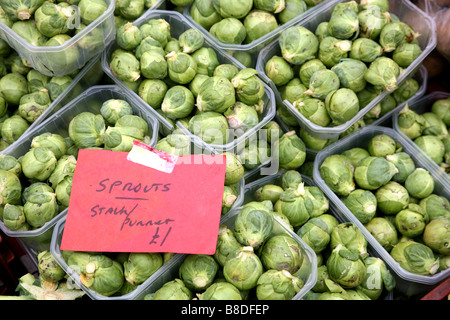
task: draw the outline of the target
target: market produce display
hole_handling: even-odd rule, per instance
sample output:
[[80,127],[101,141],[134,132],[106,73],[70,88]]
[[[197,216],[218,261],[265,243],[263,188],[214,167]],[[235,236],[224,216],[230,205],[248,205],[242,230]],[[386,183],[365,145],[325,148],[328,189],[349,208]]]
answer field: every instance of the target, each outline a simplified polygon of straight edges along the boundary
[[416,144],[430,159],[446,172],[449,173],[450,159],[450,137],[448,133],[450,122],[449,114],[450,106],[450,98],[434,101],[427,112],[419,113],[409,108],[408,105],[399,112],[397,118],[397,128]]
[[[378,134],[369,140],[365,147],[353,147],[343,152],[327,156],[319,166],[320,176],[326,184],[341,200],[350,211],[364,226],[401,267],[412,273],[423,275],[433,275],[447,268],[445,264],[448,248],[445,250],[449,235],[448,231],[450,212],[450,205],[446,197],[434,193],[435,181],[429,171],[416,165],[414,161],[408,153],[404,152],[395,140],[387,134]],[[430,229],[434,230],[432,240],[430,236]]]

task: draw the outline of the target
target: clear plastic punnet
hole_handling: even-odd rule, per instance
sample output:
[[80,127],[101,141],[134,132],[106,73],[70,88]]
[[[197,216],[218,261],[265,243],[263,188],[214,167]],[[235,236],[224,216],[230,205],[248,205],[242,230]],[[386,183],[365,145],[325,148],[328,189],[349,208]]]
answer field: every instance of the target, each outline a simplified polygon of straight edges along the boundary
[[[306,263],[305,267],[311,272],[304,272],[308,276],[304,279],[304,286],[293,298],[293,300],[300,300],[307,291],[314,286],[317,279],[317,274],[314,267],[317,262],[315,254],[310,247],[305,244],[296,234],[287,228],[277,219],[274,220],[275,225],[274,230],[277,230],[271,235],[285,234],[293,238],[299,245],[304,255],[304,263]],[[145,296],[154,293],[167,282],[179,277],[179,268],[187,255],[185,254],[177,254],[171,261],[172,263],[165,268],[163,267],[157,278],[136,296],[136,300],[144,300]],[[238,207],[231,211],[221,219],[220,224],[226,226],[232,230],[234,230],[234,223],[238,214],[243,207]]]
[[[267,184],[273,184],[281,186],[282,177],[286,170],[282,170],[277,173],[273,175],[267,176],[260,176],[257,172],[253,173],[255,180],[250,183],[246,184],[245,189],[245,195],[243,200],[242,205],[244,205],[249,202],[256,200],[255,195],[256,190],[263,186]],[[341,223],[348,222],[352,222],[346,218],[342,215],[338,213],[337,209],[330,200],[330,207],[328,213],[332,215]],[[318,186],[311,177],[302,174],[302,179],[306,186]],[[382,258],[377,251],[373,247],[369,242],[368,244],[368,251],[371,256],[375,257]],[[382,300],[392,300],[393,295],[393,291],[389,291],[384,290],[383,295],[379,298]],[[305,245],[309,247],[305,242]],[[313,272],[317,273],[317,270]]]
[[[261,37],[249,43],[237,44],[229,44],[222,42],[211,34],[208,30],[203,27],[197,22],[194,19],[190,14],[192,5],[186,6],[183,11],[183,15],[200,31],[218,48],[224,49],[229,54],[234,57],[240,54],[244,54],[252,59],[249,62],[248,67],[256,67],[259,52],[284,30],[296,24],[309,17],[319,15],[321,11],[325,9],[329,6],[333,6],[340,0],[324,0],[316,5],[311,7],[306,11],[287,22],[278,26],[277,28]],[[244,67],[243,63],[238,61],[241,66]]]
[[393,272],[396,279],[396,290],[408,296],[426,293],[442,281],[448,278],[450,274],[450,269],[443,270],[432,275],[422,275],[413,273],[405,270],[375,238],[347,207],[338,196],[330,189],[321,176],[319,169],[325,158],[334,154],[341,154],[342,152],[351,148],[358,147],[366,148],[368,141],[375,136],[381,134],[386,134],[391,137],[402,147],[402,151],[410,155],[415,164],[416,168],[423,168],[429,171],[434,180],[434,189],[433,193],[444,197],[450,199],[450,190],[442,181],[442,173],[438,172],[429,166],[429,162],[408,143],[394,129],[385,127],[373,126],[369,126],[347,136],[318,153],[314,165],[314,180],[318,187],[323,190],[335,208],[335,212],[341,216],[357,225],[373,248]]
[[[233,151],[243,146],[250,137],[257,134],[258,130],[268,123],[275,116],[275,99],[273,91],[267,84],[263,82],[265,93],[263,97],[264,104],[262,113],[259,116],[259,123],[254,127],[242,134],[229,129],[229,138],[225,144],[208,144],[219,152]],[[149,109],[160,122],[160,126],[169,131],[173,131],[177,127],[189,134],[192,134],[179,121],[174,125],[169,122],[144,101],[136,92],[131,89],[122,81],[113,75],[110,68],[111,55],[118,46],[113,42],[104,52],[102,58],[102,67],[105,72],[119,87],[128,92],[138,100],[144,106]],[[145,14],[135,21],[134,24],[139,26],[151,19],[164,19],[170,24],[172,36],[177,37],[183,32],[188,29],[195,28],[183,15],[174,11],[158,10],[154,10]],[[236,60],[221,49],[218,48],[206,37],[204,46],[213,48],[216,52],[220,64],[233,64],[241,70],[243,67],[237,64]]]
[[[392,110],[388,112],[380,118],[369,124],[366,126],[382,126],[391,127],[392,119],[395,113],[402,109],[406,104],[413,104],[425,94],[427,87],[428,78],[428,73],[426,68],[422,65],[417,73],[412,77],[417,80],[420,86],[418,91],[411,98],[404,102],[398,105]],[[321,150],[317,150],[306,147],[307,158],[313,160],[317,154]],[[279,123],[286,131],[288,130],[286,124],[282,122],[282,120],[278,118]],[[278,106],[283,108],[285,106]]]
[[[76,115],[82,112],[88,111],[98,114],[103,102],[109,99],[122,99],[130,103],[135,114],[141,116],[148,124],[150,140],[149,146],[154,146],[157,138],[159,124],[156,119],[143,108],[131,97],[125,92],[115,85],[101,85],[89,88],[63,107],[32,130],[23,135],[14,147],[8,148],[6,153],[17,158],[22,157],[31,147],[31,143],[34,137],[47,132],[56,133],[64,137],[68,137],[68,129],[71,119]],[[27,246],[36,251],[49,250],[50,243],[54,226],[60,220],[67,214],[67,209],[65,209],[41,227],[26,231],[13,231],[6,227],[2,221],[0,221],[0,228],[6,235],[20,239]]]
[[[105,0],[108,7],[103,14],[62,45],[58,46],[36,46],[32,45],[6,25],[0,21],[0,38],[4,39],[10,46],[16,50],[21,57],[25,59],[33,68],[46,75],[51,76],[64,76],[84,67],[86,63],[102,53],[106,46],[110,44],[115,38],[114,16],[115,0]],[[76,50],[77,59],[72,59],[70,63],[64,62],[66,55],[72,55]],[[79,29],[80,25],[79,20],[73,21],[73,28]]]
[[[302,114],[287,100],[282,101],[281,94],[273,82],[268,77],[265,73],[265,66],[268,60],[276,55],[281,56],[281,51],[277,38],[265,47],[259,54],[256,68],[263,79],[270,85],[274,92],[277,102],[283,104],[292,116],[296,119],[300,126],[306,130],[312,135],[320,139],[328,139],[336,137],[347,130],[375,106],[385,98],[389,93],[385,90],[363,108],[350,120],[343,124],[336,126],[323,127],[313,123]],[[406,68],[402,72],[397,80],[397,85],[399,86],[407,79],[413,76],[420,66],[423,61],[435,47],[437,42],[436,36],[435,23],[430,17],[411,2],[409,1],[389,0],[390,12],[394,14],[402,21],[412,26],[416,32],[421,35],[417,39],[422,51],[420,55]],[[314,32],[317,26],[322,22],[328,21],[331,15],[334,6],[328,6],[315,15],[306,18],[296,25],[304,27]],[[345,0],[340,0],[339,3],[346,2]]]
[[[63,106],[82,92],[94,85],[97,85],[103,76],[103,71],[101,65],[101,61],[99,57],[97,57],[87,63],[85,67],[73,78],[73,80],[66,89],[64,89],[61,93],[42,114],[39,118],[34,121],[24,133],[23,136],[24,136],[57,111]],[[10,149],[14,149],[18,141],[15,141],[1,152],[8,153]]]
[[[447,189],[450,190],[450,176],[444,172],[444,170],[435,162],[422,150],[399,128],[398,121],[399,114],[404,107],[396,109],[392,116],[392,128],[407,141],[416,152],[421,153],[425,159],[429,161],[429,166],[438,172],[441,170],[443,183],[447,185]],[[434,102],[438,100],[450,98],[450,93],[437,91],[428,94],[424,96],[419,99],[413,101],[408,104],[408,108],[414,111],[419,114],[422,114],[426,112],[431,112],[431,107]]]

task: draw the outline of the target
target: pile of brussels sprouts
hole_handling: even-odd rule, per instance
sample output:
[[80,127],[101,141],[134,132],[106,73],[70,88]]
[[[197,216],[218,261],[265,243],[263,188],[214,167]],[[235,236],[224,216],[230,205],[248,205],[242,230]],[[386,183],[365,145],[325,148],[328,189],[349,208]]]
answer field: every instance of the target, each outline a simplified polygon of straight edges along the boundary
[[[283,98],[289,101],[303,116],[314,124],[322,127],[342,125],[351,119],[383,91],[391,93],[398,89],[397,80],[403,69],[409,66],[422,52],[417,40],[418,35],[414,31],[412,27],[401,21],[393,14],[389,12],[389,5],[387,0],[362,1],[359,5],[354,1],[340,3],[335,6],[328,21],[324,21],[317,26],[316,30],[309,30],[302,26],[292,26],[281,33],[278,41],[282,56],[274,55],[264,65],[266,75],[278,88]],[[381,103],[374,107],[365,119],[377,118],[391,110],[418,90],[418,85],[413,78],[400,90],[389,96]]]
[[73,117],[69,124],[67,136],[56,133],[46,132],[33,137],[29,150],[22,156],[18,158],[8,154],[0,154],[1,198],[1,213],[0,217],[6,227],[15,231],[25,231],[39,228],[52,219],[58,214],[68,207],[69,203],[72,183],[79,149],[98,148],[119,151],[130,151],[134,139],[149,143],[148,124],[142,117],[133,114],[132,108],[126,101],[118,99],[110,99],[103,103],[99,114],[88,112],[82,112]]
[[423,168],[417,167],[410,155],[402,150],[393,138],[386,134],[379,134],[370,139],[365,148],[361,147],[351,148],[339,154],[334,154],[326,157],[319,167],[320,175],[329,188],[338,196],[349,210],[364,226],[401,267],[409,272],[421,275],[432,275],[450,266],[449,256],[450,218],[450,203],[445,197],[434,193],[435,182],[430,172]]
[[434,162],[448,173],[450,172],[450,135],[448,135],[450,123],[450,98],[437,100],[431,105],[429,111],[419,114],[407,106],[398,114],[398,128],[420,148]]
[[240,136],[260,122],[259,116],[264,112],[264,102],[265,88],[255,69],[247,68],[240,70],[233,64],[220,64],[214,48],[204,46],[205,40],[202,34],[196,29],[187,29],[176,38],[171,35],[171,25],[164,19],[152,18],[139,27],[130,22],[119,28],[117,32],[116,43],[119,47],[111,53],[110,66],[112,74],[137,92],[142,99],[171,123],[179,121],[185,125],[191,133],[200,137],[205,143],[225,144],[231,141],[230,129],[234,130],[234,136]]
[[[55,1],[33,0],[23,0],[15,1],[11,0],[1,1],[1,8],[4,13],[0,13],[3,22],[31,45],[39,47],[48,46],[61,46],[103,14],[108,8],[108,4],[103,0],[61,0]],[[101,28],[97,28],[77,44],[82,49],[92,48],[96,44],[103,45],[103,37]],[[77,46],[73,46],[66,52],[59,57],[60,62],[62,67],[78,59],[79,54]]]
[[30,126],[72,82],[78,71],[66,76],[59,77],[53,76],[54,77],[47,76],[34,69],[26,64],[16,51],[9,47],[5,41],[0,38],[0,132],[1,136],[0,143],[0,150],[4,149],[19,139],[19,138]]
[[191,18],[221,42],[227,44],[248,44],[260,38],[276,29],[283,24],[291,20],[324,0],[195,0],[191,1],[190,14]]

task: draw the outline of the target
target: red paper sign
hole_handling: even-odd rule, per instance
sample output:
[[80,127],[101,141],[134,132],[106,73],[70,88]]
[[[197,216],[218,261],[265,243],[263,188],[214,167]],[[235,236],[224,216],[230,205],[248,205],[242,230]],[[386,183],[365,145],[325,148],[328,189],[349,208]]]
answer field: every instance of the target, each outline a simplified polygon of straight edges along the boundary
[[103,150],[80,150],[72,185],[70,202],[61,244],[61,250],[109,252],[168,252],[194,254],[211,254],[215,252],[220,219],[225,175],[225,155],[198,155],[180,156],[171,174],[164,172],[127,160],[128,153]]

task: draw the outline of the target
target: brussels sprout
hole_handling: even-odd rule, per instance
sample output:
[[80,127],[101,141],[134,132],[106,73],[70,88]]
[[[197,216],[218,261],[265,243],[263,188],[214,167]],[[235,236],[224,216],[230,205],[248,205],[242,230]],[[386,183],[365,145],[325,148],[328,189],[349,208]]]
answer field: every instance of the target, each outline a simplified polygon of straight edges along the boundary
[[50,97],[47,89],[41,89],[41,90],[24,95],[20,98],[18,110],[18,114],[26,120],[31,123],[37,120],[50,105],[51,103]]
[[259,122],[258,113],[254,108],[249,106],[242,103],[236,103],[227,109],[224,113],[224,115],[227,119],[230,128],[237,130],[241,130],[244,132],[250,129],[255,127]]
[[130,115],[134,113],[131,106],[127,101],[120,99],[109,99],[104,101],[100,109],[100,113],[108,124],[114,125],[118,119],[124,115]]
[[322,252],[328,245],[330,241],[330,233],[328,229],[328,225],[322,220],[317,218],[312,218],[300,227],[297,231],[297,235],[311,247],[316,254]]
[[277,18],[280,24],[284,24],[307,11],[308,7],[305,1],[301,0],[285,0],[284,3],[284,9],[277,14]]
[[369,152],[365,149],[359,147],[356,147],[349,149],[342,152],[342,155],[347,157],[350,161],[350,164],[354,167],[356,167],[361,160],[369,156],[370,156]]
[[364,89],[366,85],[366,82],[364,78],[364,75],[367,69],[366,65],[361,61],[354,59],[348,58],[350,59],[343,59],[335,65],[333,66],[331,70],[336,73],[339,79],[340,87],[348,88],[352,90],[356,93]]
[[411,157],[407,153],[403,152],[399,152],[391,155],[386,155],[386,159],[394,164],[399,171],[399,172],[394,175],[392,179],[397,182],[401,183],[405,182],[407,177],[415,170],[415,164]]
[[308,90],[303,93],[319,99],[324,100],[329,93],[340,88],[339,78],[336,73],[332,71],[327,69],[317,71],[311,76]]
[[190,15],[192,19],[208,31],[214,23],[219,22],[222,18],[220,14],[216,11],[213,4],[213,0],[194,0],[190,8]]
[[63,206],[68,207],[70,201],[71,189],[73,181],[73,175],[66,175],[63,179],[63,180],[59,182],[56,186],[55,191],[56,197],[59,203]]
[[425,198],[433,192],[434,188],[434,179],[431,175],[430,172],[425,169],[421,168],[417,168],[406,178],[404,185],[408,192],[409,192],[410,196],[421,199]]
[[11,27],[13,31],[23,38],[30,44],[36,46],[43,46],[47,39],[42,33],[38,30],[37,25],[35,20],[28,20],[24,21],[15,21]]
[[54,154],[49,148],[45,147],[36,147],[31,149],[23,156],[22,162],[23,174],[28,178],[43,181],[49,178],[56,166],[57,160]]
[[300,246],[291,236],[284,234],[279,234],[269,238],[262,247],[260,251],[261,262],[266,269],[285,270],[294,275],[300,270],[304,260],[304,255]]
[[330,68],[336,65],[340,60],[348,57],[348,54],[351,50],[352,46],[352,42],[348,40],[341,40],[330,36],[323,38],[320,43],[318,53],[318,59],[322,61],[324,65]]
[[413,78],[409,78],[404,81],[391,95],[395,98],[396,104],[400,104],[408,100],[415,95],[418,91],[420,86],[417,80]]
[[269,200],[273,203],[277,202],[279,199],[282,192],[284,191],[283,188],[277,185],[271,184],[267,184],[255,190],[255,198],[259,201]]
[[326,96],[325,101],[325,106],[332,121],[332,124],[336,125],[340,125],[345,123],[354,117],[358,113],[359,109],[359,101],[358,97],[354,91],[350,89],[346,88],[340,88],[332,91]]
[[225,152],[221,154],[226,156],[226,162],[225,181],[225,185],[231,185],[239,182],[242,178],[244,174],[244,168],[242,164],[238,158],[234,153],[229,152]]
[[379,7],[367,6],[358,13],[358,17],[360,29],[360,37],[369,39],[373,40],[377,40],[384,26],[390,22],[391,18],[388,12],[383,11],[379,10]]
[[167,85],[164,81],[157,79],[144,79],[139,86],[138,93],[141,98],[151,107],[155,109],[160,108],[165,95],[168,89]]
[[226,78],[231,81],[231,80],[239,71],[239,70],[235,65],[231,64],[220,64],[214,68],[213,76],[222,76]]
[[203,74],[209,76],[213,76],[214,70],[219,64],[216,52],[212,48],[206,47],[202,47],[191,54],[196,63],[197,67],[197,74]]
[[438,218],[433,220],[426,224],[423,234],[423,239],[425,244],[437,253],[445,255],[450,255],[450,245],[448,240],[450,237],[450,220],[443,218]]
[[305,86],[309,86],[310,84],[310,80],[313,74],[318,71],[320,70],[324,70],[327,68],[326,67],[321,60],[317,59],[313,59],[306,62],[300,66],[299,75],[301,81]]
[[236,101],[235,92],[234,88],[230,80],[224,77],[220,76],[213,76],[205,80],[200,87],[196,100],[196,104],[197,108],[201,111],[213,111],[222,113],[234,105]]
[[367,269],[357,250],[346,248],[343,244],[339,244],[333,248],[331,254],[327,260],[326,265],[330,279],[347,288],[354,288],[362,284],[366,277],[367,273]]
[[49,1],[45,1],[36,11],[34,16],[38,30],[45,36],[50,38],[59,34],[65,34],[69,32],[69,27],[71,22],[75,17],[76,11],[72,6],[58,5]]
[[397,79],[400,74],[400,68],[397,63],[393,60],[387,57],[379,57],[371,63],[365,75],[365,80],[369,83],[373,85],[376,89],[385,90],[388,92],[392,92],[397,89]]
[[[164,56],[168,53],[164,49],[159,41],[150,36],[147,36],[141,40],[137,46],[134,50],[134,54],[137,59],[140,60],[144,52],[149,51],[155,51],[159,53]],[[113,53],[111,57],[112,57],[112,59],[115,54],[116,53],[121,52],[120,49],[116,49]]]
[[233,256],[229,257],[225,262],[223,269],[223,274],[226,280],[235,286],[240,290],[249,290],[256,287],[258,279],[263,272],[263,266],[260,259],[254,252],[253,247],[247,246],[248,247],[243,247],[235,252]]
[[165,58],[161,53],[156,50],[149,50],[142,53],[140,60],[140,70],[142,75],[147,79],[163,79],[167,77],[168,71],[168,64]]
[[251,68],[246,68],[241,70],[232,78],[231,82],[235,90],[236,100],[240,101],[250,106],[261,103],[261,101],[265,93],[265,89],[262,81],[256,76],[258,73],[255,69]]
[[1,6],[3,13],[7,14],[11,19],[18,20],[16,19],[22,20],[26,20],[30,19],[35,11],[43,4],[44,0],[22,0],[20,1],[8,1],[2,2]]
[[431,275],[435,274],[438,270],[439,266],[439,259],[436,259],[431,249],[425,245],[412,240],[400,241],[393,249],[392,249],[390,253],[394,260],[398,262],[403,269],[410,272],[421,275]]
[[116,50],[113,54],[113,58],[111,59],[110,66],[111,71],[115,77],[116,77],[120,80],[125,81],[136,81],[140,78],[141,74],[140,69],[140,62],[132,53],[124,51],[118,51]]
[[396,280],[387,267],[384,261],[377,257],[368,257],[363,260],[366,266],[367,273],[365,280],[356,289],[357,292],[361,292],[368,296],[371,300],[376,300],[380,297],[384,290],[391,291],[395,288],[396,284]]
[[432,135],[424,135],[414,139],[414,143],[434,162],[438,165],[444,161],[445,148],[444,144],[440,138],[436,136]]
[[145,296],[144,300],[191,300],[193,297],[193,293],[189,290],[181,279],[176,278],[163,284],[163,286],[157,290],[152,294],[149,294]]
[[[310,98],[312,99],[307,99],[300,102],[296,101],[293,105],[302,115],[313,123],[320,126],[325,127],[332,121],[325,107],[325,103],[319,99],[315,98]],[[304,137],[301,138],[305,141]],[[303,131],[301,129],[300,133]]]
[[202,84],[210,77],[204,74],[197,73],[193,79],[189,84],[189,90],[191,91],[195,98],[197,98],[199,92]]
[[276,114],[277,116],[282,122],[283,123],[291,128],[295,128],[299,126],[299,123],[298,123],[296,118],[294,118],[284,105],[278,105],[277,107]]
[[425,135],[433,135],[441,139],[445,138],[448,134],[448,130],[446,125],[442,119],[439,116],[432,112],[425,112],[421,114],[423,115],[422,116],[425,120],[425,125],[422,134]]
[[140,29],[135,25],[131,22],[129,22],[118,28],[117,33],[116,42],[119,47],[125,50],[132,50],[136,49],[141,42],[142,36]]
[[369,142],[368,141],[367,149],[371,156],[380,157],[384,157],[388,155],[392,155],[395,153],[396,149],[396,143],[394,139],[388,135],[386,134],[380,134],[371,138]]
[[398,171],[394,164],[388,161],[382,157],[378,157],[370,156],[358,162],[360,163],[355,167],[354,174],[355,181],[361,188],[369,190],[375,190],[388,183],[392,178]]
[[9,171],[4,170],[0,170],[1,186],[0,198],[1,202],[0,204],[4,205],[8,203],[13,205],[20,204],[22,189],[21,183],[18,177],[13,173]]
[[68,131],[70,137],[77,147],[81,149],[86,148],[95,147],[100,147],[103,143],[103,139],[106,129],[105,122],[101,114],[96,115],[90,112],[82,112],[74,117],[70,122]]
[[315,208],[314,201],[307,191],[305,187],[303,182],[301,182],[296,189],[287,188],[280,196],[279,203],[279,211],[288,218],[291,225],[295,227],[303,225],[312,215]]
[[407,103],[404,108],[399,112],[398,117],[398,128],[408,137],[413,140],[418,137],[422,135],[423,130],[426,124],[425,118],[409,108]]
[[244,18],[251,10],[253,5],[253,1],[249,0],[227,0],[229,1],[223,0],[213,0],[213,5],[216,11],[224,18],[228,18],[232,17],[238,19]]
[[380,44],[383,48],[385,52],[392,52],[402,43],[406,41],[407,37],[403,23],[398,21],[392,21],[384,26],[380,32],[379,41]]
[[[78,59],[80,55],[80,53],[77,46],[72,46],[59,53],[54,53],[52,57],[53,58],[54,68],[63,68],[67,66],[73,65],[78,63]],[[58,34],[49,39],[43,46],[54,47],[60,46],[67,42],[71,40],[71,36],[64,34]]]
[[295,131],[291,131],[284,134],[275,143],[274,151],[278,157],[279,161],[280,167],[287,170],[299,168],[305,161],[306,157],[305,145],[303,141],[298,136]]
[[179,274],[180,278],[190,290],[198,292],[206,289],[211,285],[218,270],[219,266],[212,256],[206,255],[196,254],[186,256],[179,269]]
[[0,79],[0,94],[2,94],[4,99],[9,103],[15,105],[19,105],[20,101],[20,98],[24,95],[28,93],[27,83],[27,79],[22,75],[18,73],[9,73]]
[[429,220],[429,218],[426,214],[426,212],[420,205],[416,204],[409,204],[407,208],[400,211],[395,215],[395,225],[399,232],[404,236],[411,238],[417,237],[423,233],[425,227]]
[[332,191],[341,196],[345,196],[349,195],[351,191],[355,190],[355,184],[353,178],[353,167],[350,162],[350,161],[346,156],[335,154],[336,155],[331,155],[325,158],[319,168],[320,175],[324,181]]
[[46,250],[42,251],[38,254],[38,265],[39,277],[45,281],[52,282],[56,282],[60,281],[64,278],[66,274],[63,268],[62,269],[53,256],[50,251]]
[[213,24],[209,30],[210,34],[221,42],[228,44],[242,44],[246,37],[246,30],[244,24],[239,20],[230,16],[229,18],[225,18]]
[[424,198],[419,201],[420,206],[424,209],[431,220],[442,218],[450,219],[450,204],[447,198],[436,194],[431,194]]
[[352,222],[343,222],[334,227],[330,235],[330,247],[332,250],[338,246],[341,245],[348,249],[352,250],[356,250],[363,259],[368,256],[367,247],[367,240],[360,229]]
[[29,93],[35,92],[46,88],[46,86],[50,80],[49,76],[45,75],[34,69],[30,69],[26,76],[27,80],[28,90]]
[[0,169],[2,170],[9,171],[13,173],[19,177],[21,176],[22,170],[21,162],[13,156],[8,154],[0,154]]
[[225,281],[217,282],[212,284],[199,296],[199,300],[243,300],[240,291],[232,284]]
[[328,21],[324,21],[320,23],[316,26],[315,33],[316,36],[320,43],[324,38],[331,36],[329,32],[328,31]]
[[150,19],[139,27],[141,31],[143,39],[149,36],[156,40],[160,42],[161,46],[164,48],[168,42],[171,38],[171,29],[170,25],[166,20],[154,18],[155,19]]
[[48,148],[55,156],[57,160],[62,157],[66,153],[67,147],[65,139],[61,135],[48,132],[36,136],[33,138],[31,144],[31,148],[44,147]]
[[223,144],[227,143],[228,137],[228,132],[229,126],[226,117],[220,113],[213,111],[205,111],[197,114],[192,117],[189,122],[189,131],[195,135],[201,138],[205,143]]
[[273,13],[262,10],[258,10],[254,9],[248,13],[244,19],[243,23],[246,31],[246,36],[244,42],[248,44],[256,40],[273,31],[278,28],[278,21]]
[[377,204],[377,199],[375,195],[371,191],[367,190],[360,189],[356,189],[350,193],[347,197],[343,198],[342,201],[361,223],[365,224],[372,220],[376,214]]
[[349,9],[344,9],[337,12],[333,13],[328,22],[328,31],[330,35],[335,38],[345,40],[353,38],[359,34],[359,26],[358,13],[353,10]]
[[27,223],[25,215],[23,211],[23,206],[6,203],[3,208],[3,215],[2,220],[6,228],[14,231],[27,230],[29,227],[28,223]]
[[382,55],[383,51],[382,47],[375,41],[370,39],[364,38],[359,38],[352,42],[352,46],[349,54],[349,58],[362,61],[363,62],[370,63],[374,61]]
[[272,231],[273,225],[273,219],[271,215],[266,211],[258,210],[254,210],[251,208],[246,208],[244,207],[238,214],[235,221],[234,228],[234,233],[236,238],[242,245],[246,246],[250,246],[254,248],[254,249],[258,249],[264,242],[268,238]]
[[17,140],[18,140],[21,135],[30,127],[29,123],[19,115],[13,115],[5,120],[2,125],[1,132],[2,140],[9,144],[11,144]]
[[305,28],[301,26],[293,26],[283,31],[280,35],[278,40],[283,58],[292,64],[297,65],[301,65],[307,61],[315,58],[317,53],[319,49],[319,42],[317,38],[314,33]]
[[171,80],[179,84],[186,84],[190,82],[195,76],[197,72],[197,64],[194,58],[190,55],[185,53],[174,51],[166,55],[167,65],[168,69],[168,73]]
[[177,85],[168,89],[164,97],[163,101],[161,105],[161,110],[169,117],[174,119],[183,118],[187,116],[191,113],[194,108],[194,96],[191,91],[187,88],[181,85]]
[[202,34],[196,29],[191,28],[181,33],[178,39],[180,47],[181,47],[183,52],[186,53],[192,53],[204,46],[203,45],[205,40]]
[[103,0],[81,0],[78,4],[79,12],[81,19],[84,24],[88,25],[93,22],[103,14],[108,8],[108,7],[107,3]]
[[58,204],[56,198],[56,194],[52,192],[44,191],[43,192],[35,193],[29,195],[23,207],[23,210],[27,221],[31,226],[35,228],[39,228],[43,226],[48,222],[52,220],[58,213]]
[[53,101],[70,85],[73,80],[71,76],[66,75],[68,76],[57,77],[57,76],[52,77],[48,83],[47,82],[46,88],[48,91],[50,95],[51,100]]
[[281,185],[282,189],[286,190],[290,188],[293,189],[297,189],[299,186],[303,181],[301,174],[298,171],[294,170],[287,170],[282,176]]
[[216,250],[214,254],[214,257],[220,266],[224,265],[229,256],[242,247],[242,245],[237,240],[232,230],[228,228],[228,227],[224,225],[220,225],[219,227],[217,243],[216,244]]
[[273,81],[276,86],[282,86],[286,84],[294,78],[294,73],[291,67],[287,61],[283,58],[274,54],[267,62],[265,66],[265,72],[268,78]]
[[303,286],[303,281],[299,278],[292,275],[286,270],[275,270],[271,269],[266,271],[262,274],[258,280],[256,290],[256,295],[259,300],[290,300],[300,291]]
[[63,155],[57,162],[55,168],[51,174],[49,178],[49,181],[53,188],[54,190],[58,184],[63,181],[66,176],[70,176],[74,174],[76,165],[77,162],[75,157],[71,155]]
[[384,217],[375,217],[363,226],[367,227],[366,228],[372,235],[380,244],[386,251],[390,252],[394,246],[398,243],[399,240],[397,230],[393,223]]
[[422,52],[422,50],[418,44],[414,43],[410,43],[406,42],[408,43],[403,43],[401,44],[393,51],[392,58],[399,66],[403,68],[407,68],[413,61],[419,57]]
[[448,99],[442,99],[434,101],[431,107],[431,111],[437,115],[438,115],[441,120],[448,126],[450,125],[450,111],[449,113],[450,107],[450,98],[446,98]]
[[79,260],[79,252],[73,252],[68,259],[68,265],[79,266],[80,268],[80,280],[83,285],[92,290],[104,296],[111,296],[120,290],[125,280],[122,265],[118,262],[102,254],[94,254],[90,253],[80,261]]

